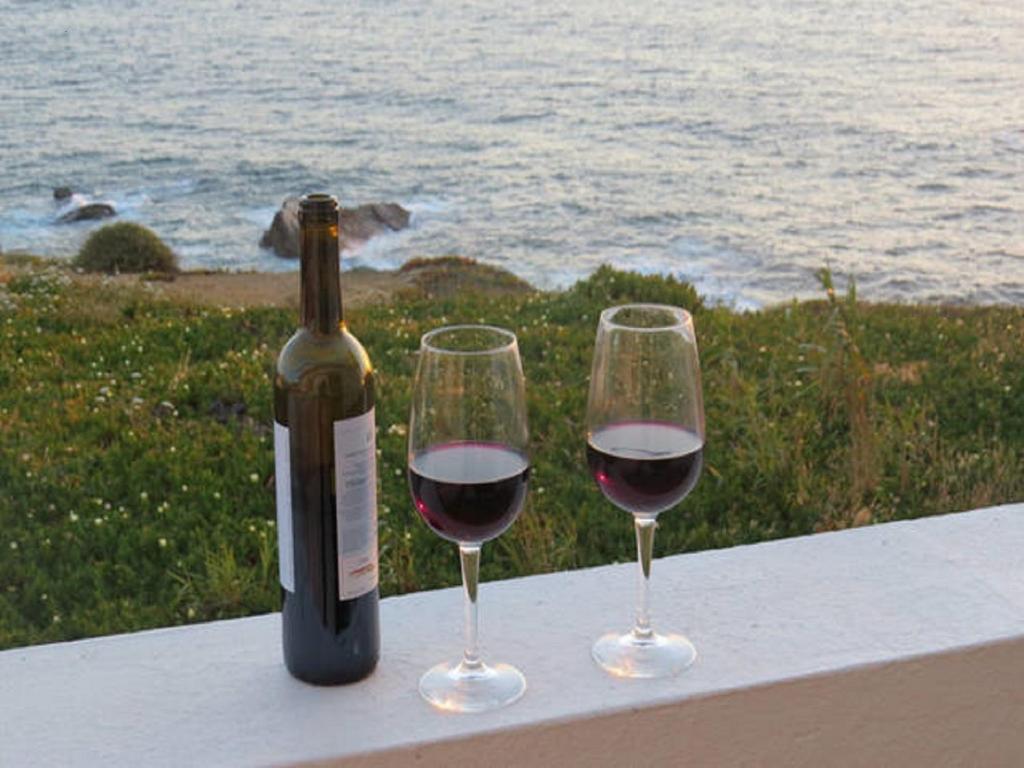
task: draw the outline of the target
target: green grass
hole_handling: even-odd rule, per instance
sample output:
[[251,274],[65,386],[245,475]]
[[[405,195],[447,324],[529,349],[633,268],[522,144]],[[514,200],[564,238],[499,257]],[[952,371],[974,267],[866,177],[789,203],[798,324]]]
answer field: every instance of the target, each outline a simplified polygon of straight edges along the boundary
[[[485,549],[483,577],[491,579],[629,560],[635,551],[628,517],[602,499],[585,472],[582,426],[595,321],[602,307],[632,299],[677,303],[694,309],[701,348],[708,430],[705,472],[691,498],[661,519],[655,550],[662,555],[953,511],[1024,498],[1024,311],[1012,308],[957,308],[865,305],[823,289],[823,300],[746,314],[703,306],[689,285],[603,269],[568,292],[427,298],[410,294],[397,303],[349,313],[348,320],[378,365],[381,575],[385,595],[457,583],[456,553],[415,518],[405,486],[405,427],[415,352],[421,333],[443,323],[482,320],[512,328],[519,334],[528,384],[534,470],[527,510],[509,532]],[[280,310],[214,310],[154,302],[145,291],[75,284],[57,267],[24,262],[0,291],[0,648],[270,611],[277,607],[270,376],[277,351],[296,323],[292,312]]]

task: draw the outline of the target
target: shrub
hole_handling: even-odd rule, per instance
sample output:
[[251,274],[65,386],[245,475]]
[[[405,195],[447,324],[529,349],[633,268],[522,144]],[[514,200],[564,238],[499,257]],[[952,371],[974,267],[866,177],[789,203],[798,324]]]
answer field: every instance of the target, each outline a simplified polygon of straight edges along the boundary
[[91,234],[82,247],[75,261],[75,265],[88,271],[113,273],[120,272],[176,272],[178,268],[175,253],[154,233],[143,225],[127,222],[120,222],[102,227]]

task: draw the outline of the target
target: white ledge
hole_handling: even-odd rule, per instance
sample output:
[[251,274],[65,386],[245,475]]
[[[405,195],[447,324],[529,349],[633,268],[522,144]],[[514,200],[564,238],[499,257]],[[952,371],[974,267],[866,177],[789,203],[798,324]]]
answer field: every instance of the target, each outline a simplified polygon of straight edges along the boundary
[[0,765],[406,765],[600,765],[691,764],[866,765],[1011,764],[1024,753],[1024,504],[964,513],[657,560],[653,574],[654,624],[688,634],[700,652],[695,667],[669,681],[625,681],[607,677],[589,658],[590,643],[601,631],[628,627],[634,593],[633,566],[621,565],[489,583],[480,587],[484,656],[518,665],[529,681],[524,699],[500,712],[470,716],[435,712],[417,694],[417,678],[429,665],[460,653],[461,593],[456,588],[383,600],[383,657],[374,676],[354,686],[321,689],[293,681],[282,665],[277,614],[0,652]]

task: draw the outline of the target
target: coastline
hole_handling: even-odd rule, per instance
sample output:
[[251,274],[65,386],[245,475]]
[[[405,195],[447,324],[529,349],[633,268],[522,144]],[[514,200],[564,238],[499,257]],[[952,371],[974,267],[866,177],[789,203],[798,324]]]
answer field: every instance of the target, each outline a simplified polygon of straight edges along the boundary
[[[56,267],[77,283],[87,286],[101,285],[129,289],[142,289],[156,299],[165,299],[175,303],[246,309],[268,307],[295,309],[299,303],[299,271],[285,272],[190,270],[168,275],[151,273],[114,275],[82,272],[73,268],[65,261],[21,253],[0,254],[0,286],[22,271],[44,267]],[[388,302],[410,293],[440,298],[454,296],[467,290],[486,295],[513,295],[534,292],[539,290],[507,271],[459,256],[445,256],[434,258],[415,258],[396,270],[379,270],[363,267],[341,272],[343,297],[347,307],[356,308]]]

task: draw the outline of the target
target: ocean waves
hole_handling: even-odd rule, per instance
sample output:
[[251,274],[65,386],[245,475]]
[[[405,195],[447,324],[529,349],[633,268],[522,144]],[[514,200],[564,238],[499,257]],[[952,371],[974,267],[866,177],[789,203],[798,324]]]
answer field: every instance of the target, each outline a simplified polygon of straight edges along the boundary
[[296,269],[256,245],[283,197],[315,190],[332,191],[347,205],[391,199],[414,211],[412,226],[344,255],[346,266],[394,267],[411,257],[457,253],[503,266],[542,287],[565,287],[603,263],[690,280],[710,299],[746,309],[821,292],[815,274],[824,266],[857,280],[861,295],[873,300],[1023,303],[1024,130],[1005,109],[1018,98],[1024,62],[1024,18],[1015,13],[990,14],[975,0],[956,11],[909,0],[895,17],[874,0],[851,0],[840,9],[825,0],[809,0],[798,7],[775,0],[758,9],[706,0],[678,4],[647,0],[626,7],[612,0],[526,1],[505,8],[479,0],[445,5],[357,0],[344,10],[307,0],[227,4],[214,0],[156,6],[113,0],[99,14],[94,0],[48,4],[0,2],[2,120],[0,131],[0,247],[69,257],[96,223],[56,226],[52,187],[68,184],[90,199],[110,200],[124,217],[150,226],[177,250],[186,268]]

